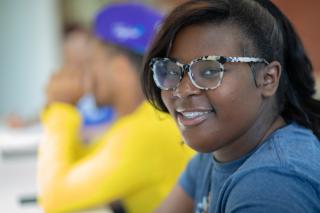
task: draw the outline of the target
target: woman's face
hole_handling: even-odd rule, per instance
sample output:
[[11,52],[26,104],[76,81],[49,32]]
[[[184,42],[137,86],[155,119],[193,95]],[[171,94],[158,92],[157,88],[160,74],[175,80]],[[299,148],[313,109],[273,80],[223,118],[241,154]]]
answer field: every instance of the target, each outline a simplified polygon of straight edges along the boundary
[[91,81],[92,79],[91,86],[92,92],[94,95],[98,106],[110,105],[112,101],[115,87],[114,82],[114,61],[112,56],[109,52],[106,45],[104,45],[99,41],[94,40],[92,44],[91,55],[89,67],[91,76]]
[[[237,158],[239,153],[248,151],[250,144],[250,139],[254,138],[255,130],[260,127],[257,123],[257,119],[263,107],[260,89],[256,87],[251,69],[247,63],[224,63],[225,72],[222,83],[219,87],[213,90],[200,90],[193,85],[186,73],[176,90],[163,90],[161,94],[163,101],[170,113],[175,119],[187,144],[194,149],[201,152],[214,152],[216,157],[219,156],[229,155],[224,159],[230,159]],[[189,26],[181,30],[177,35],[173,43],[172,49],[169,56],[185,64],[190,63],[193,59],[208,55],[227,56],[243,56],[244,49],[241,44],[244,37],[240,29],[234,26],[230,26],[208,24],[204,25],[195,25]]]

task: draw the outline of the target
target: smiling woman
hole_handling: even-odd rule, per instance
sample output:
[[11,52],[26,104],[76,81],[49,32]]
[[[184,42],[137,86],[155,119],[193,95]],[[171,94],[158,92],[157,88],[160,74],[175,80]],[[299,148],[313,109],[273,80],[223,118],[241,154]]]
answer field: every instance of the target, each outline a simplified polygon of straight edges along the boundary
[[[276,113],[272,111],[273,102],[275,102],[275,97],[272,98],[278,85],[280,74],[280,66],[278,62],[272,62],[271,64],[263,66],[263,70],[257,74],[254,80],[250,67],[247,63],[225,63],[225,67],[215,74],[223,81],[205,92],[193,85],[191,81],[187,78],[183,78],[179,85],[176,89],[162,92],[162,98],[170,113],[175,116],[186,141],[192,148],[202,152],[211,152],[215,151],[215,157],[220,161],[230,161],[238,158],[253,148],[262,138],[273,124],[278,128],[281,120]],[[214,55],[239,56],[243,55],[241,45],[242,33],[237,26],[229,25],[220,25],[205,24],[201,25],[193,25],[181,30],[177,35],[169,57],[180,59],[184,62],[190,61],[201,56],[213,54]],[[256,87],[255,80],[261,86],[266,79],[271,82],[267,87],[263,86]],[[262,101],[263,96],[271,101]],[[251,97],[244,102],[244,96]],[[193,116],[185,116],[193,112]],[[188,38],[194,41],[195,42],[188,42]],[[206,70],[207,66],[199,68]],[[197,66],[192,72],[197,72]],[[189,50],[185,52],[185,48]],[[253,59],[249,62],[253,63]],[[198,75],[194,74],[194,78]]]
[[157,212],[291,212],[319,212],[320,174],[320,148],[319,144],[320,102],[312,98],[315,92],[312,66],[300,40],[288,19],[269,0],[200,0],[187,2],[176,9],[168,16],[159,32],[147,57],[142,76],[144,91],[150,102],[163,111],[169,112],[175,119],[186,143],[192,148],[200,152],[189,164],[179,183]]

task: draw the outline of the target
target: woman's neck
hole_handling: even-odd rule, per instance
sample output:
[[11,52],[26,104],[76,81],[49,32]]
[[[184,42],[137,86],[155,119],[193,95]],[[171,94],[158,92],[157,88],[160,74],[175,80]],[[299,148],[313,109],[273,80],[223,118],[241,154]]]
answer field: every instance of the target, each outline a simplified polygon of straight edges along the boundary
[[[284,120],[280,115],[273,116],[266,114],[267,118],[262,115],[259,120],[257,120],[245,134],[230,143],[229,145],[218,150],[213,153],[216,160],[223,162],[228,162],[239,159],[243,156],[248,153],[263,142],[271,133],[280,128],[286,124]],[[263,117],[266,118],[267,119],[263,119]]]

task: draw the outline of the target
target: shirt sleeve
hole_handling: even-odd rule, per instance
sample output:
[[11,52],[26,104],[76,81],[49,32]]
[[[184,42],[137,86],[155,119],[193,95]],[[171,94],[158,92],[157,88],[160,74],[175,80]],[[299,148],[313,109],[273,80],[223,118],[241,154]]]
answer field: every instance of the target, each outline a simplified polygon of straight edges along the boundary
[[285,212],[287,213],[310,212],[320,212],[318,196],[315,189],[310,182],[302,178],[292,174],[287,174],[280,171],[266,170],[260,171],[258,170],[247,174],[238,179],[232,181],[224,192],[224,199],[222,208],[223,212],[230,213],[271,213],[281,213]]
[[196,188],[196,184],[197,176],[200,166],[200,155],[198,154],[189,162],[185,170],[180,177],[179,182],[179,184],[186,193],[194,200],[195,198]]
[[80,116],[74,107],[64,104],[56,104],[48,108],[43,116],[44,136],[39,149],[38,164],[38,181],[40,189],[40,202],[46,213],[57,212],[67,212],[90,207],[104,205],[124,196],[143,186],[149,176],[145,175],[146,169],[136,162],[141,162],[144,157],[138,150],[141,152],[147,151],[141,149],[137,139],[138,135],[134,134],[129,128],[116,128],[116,130],[109,129],[110,134],[105,138],[107,143],[85,156],[77,159],[77,148],[79,141]]

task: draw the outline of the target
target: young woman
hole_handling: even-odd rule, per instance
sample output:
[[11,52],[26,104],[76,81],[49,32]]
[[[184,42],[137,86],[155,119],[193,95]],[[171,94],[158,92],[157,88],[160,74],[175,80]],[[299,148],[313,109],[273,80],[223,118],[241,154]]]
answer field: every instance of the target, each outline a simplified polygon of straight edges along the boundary
[[272,2],[265,0],[197,0],[187,2],[174,10],[165,20],[147,57],[142,79],[145,93],[151,103],[163,111],[169,112],[175,119],[187,144],[200,153],[189,164],[177,185],[158,211],[167,213],[188,212],[230,212],[234,213],[279,212],[320,212],[320,102],[312,98],[315,92],[311,63],[298,36],[289,21]]

